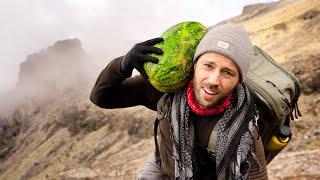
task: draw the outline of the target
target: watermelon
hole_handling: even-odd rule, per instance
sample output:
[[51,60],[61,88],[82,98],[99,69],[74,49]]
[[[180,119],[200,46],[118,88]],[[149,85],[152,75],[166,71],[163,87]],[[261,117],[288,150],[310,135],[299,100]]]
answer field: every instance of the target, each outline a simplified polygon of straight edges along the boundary
[[162,92],[168,92],[168,93],[177,91],[183,87],[189,82],[192,77],[193,63],[193,57],[197,46],[200,41],[207,31],[205,26],[197,22],[182,22],[171,27],[160,36],[163,37],[164,41],[155,45],[157,47],[163,50],[164,54],[160,55],[151,54],[151,56],[157,57],[160,61],[157,63],[147,62],[144,64],[144,68],[149,78],[149,82],[158,90]]

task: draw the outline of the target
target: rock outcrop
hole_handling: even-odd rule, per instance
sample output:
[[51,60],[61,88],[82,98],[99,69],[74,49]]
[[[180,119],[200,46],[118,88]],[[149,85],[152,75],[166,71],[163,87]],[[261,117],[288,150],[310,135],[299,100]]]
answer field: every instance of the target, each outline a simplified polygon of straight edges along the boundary
[[49,91],[53,93],[59,91],[64,90],[68,88],[73,88],[75,89],[89,83],[89,80],[92,80],[93,73],[96,68],[89,56],[82,47],[79,39],[66,39],[68,40],[58,41],[52,46],[37,53],[32,54],[27,57],[26,61],[20,64],[19,78],[16,89],[19,90],[19,89],[28,90],[27,94],[30,93],[37,93],[45,91],[45,92]]

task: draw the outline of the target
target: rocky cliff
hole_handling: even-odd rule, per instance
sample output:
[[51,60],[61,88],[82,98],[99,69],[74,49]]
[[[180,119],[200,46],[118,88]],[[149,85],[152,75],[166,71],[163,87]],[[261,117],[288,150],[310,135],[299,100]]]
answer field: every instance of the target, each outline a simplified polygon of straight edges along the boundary
[[67,39],[69,40],[58,41],[53,45],[36,53],[27,56],[26,60],[20,64],[19,78],[16,89],[20,89],[27,90],[31,89],[31,93],[48,91],[52,92],[58,92],[65,89],[70,88],[80,88],[84,85],[88,84],[90,79],[93,75],[94,65],[90,57],[84,50],[79,39]]

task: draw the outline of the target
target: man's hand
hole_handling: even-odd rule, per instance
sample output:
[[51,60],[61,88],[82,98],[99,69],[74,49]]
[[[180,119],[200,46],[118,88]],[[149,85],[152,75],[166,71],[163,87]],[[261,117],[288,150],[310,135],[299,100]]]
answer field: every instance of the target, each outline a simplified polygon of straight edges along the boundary
[[120,68],[123,73],[128,76],[131,76],[132,72],[134,68],[138,70],[142,76],[146,79],[148,79],[148,77],[142,65],[146,62],[158,63],[158,58],[147,55],[148,54],[153,53],[159,55],[163,55],[163,51],[159,48],[155,47],[152,46],[158,43],[163,42],[163,38],[154,38],[138,44],[134,45],[132,49],[122,58]]

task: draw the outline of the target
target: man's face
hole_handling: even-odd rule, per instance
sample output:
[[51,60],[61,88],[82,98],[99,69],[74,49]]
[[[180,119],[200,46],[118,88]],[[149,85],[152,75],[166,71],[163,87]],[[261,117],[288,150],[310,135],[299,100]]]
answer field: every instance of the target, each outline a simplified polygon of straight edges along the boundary
[[220,54],[212,52],[209,52],[202,55],[198,60],[194,66],[194,74],[193,81],[194,91],[197,103],[201,106],[205,108],[213,107],[223,100],[231,93],[238,83],[240,78],[239,71],[235,63],[229,58]]

